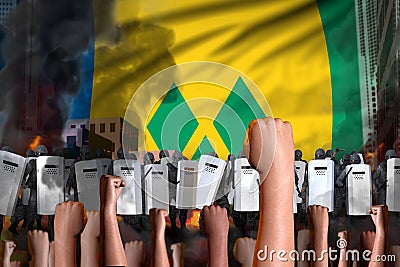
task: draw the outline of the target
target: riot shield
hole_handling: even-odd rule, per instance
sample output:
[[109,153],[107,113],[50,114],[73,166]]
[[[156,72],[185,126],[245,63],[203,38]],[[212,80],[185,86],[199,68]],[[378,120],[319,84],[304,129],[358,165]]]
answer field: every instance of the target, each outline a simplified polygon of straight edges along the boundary
[[334,209],[334,162],[331,160],[311,160],[308,164],[308,191],[307,206],[312,205],[318,205],[322,206],[327,207],[329,212],[332,212]]
[[103,172],[103,167],[100,160],[86,160],[84,161],[80,161],[75,163],[75,167],[76,179],[77,183],[78,197],[79,201],[83,203],[86,210],[100,210],[100,178]]
[[346,166],[347,180],[347,215],[368,215],[368,212],[372,204],[371,187],[371,170],[369,165],[365,164],[354,164]]
[[247,159],[245,158],[239,158],[235,160],[235,174],[234,204],[234,211],[259,211],[259,173],[251,167]]
[[101,162],[102,170],[101,176],[102,175],[106,175],[108,170],[108,167],[111,163],[112,162],[111,159],[107,158],[97,158],[99,159],[95,159]]
[[179,209],[195,209],[196,207],[197,194],[198,176],[198,161],[182,160],[178,162],[178,172],[177,181],[179,182],[177,186],[177,202],[176,207]]
[[386,202],[389,211],[398,212],[400,212],[400,158],[392,158],[387,160],[387,175]]
[[41,215],[54,215],[55,211],[56,205],[64,201],[64,158],[56,156],[41,156],[36,159],[37,173],[37,213]]
[[167,171],[167,166],[162,164],[150,164],[144,166],[144,171],[145,175],[144,179],[145,187],[145,210],[146,214],[149,214],[149,210],[153,208],[158,208],[166,210],[168,213],[169,209],[169,185]]
[[200,176],[199,178],[196,203],[196,208],[201,209],[206,205],[211,205],[215,199],[216,193],[224,171],[226,163],[224,160],[208,155],[201,155],[199,162],[199,168],[198,168]]
[[[299,190],[301,191],[302,186],[304,181],[306,168],[306,163],[302,161],[295,161],[295,169],[299,180],[298,182]],[[298,203],[302,203],[302,198],[298,196],[298,194],[295,189],[296,202]]]
[[113,163],[113,171],[114,175],[121,177],[126,184],[121,193],[118,199],[117,204],[117,214],[124,215],[135,215],[142,214],[142,202],[141,179],[141,169],[140,162],[136,160],[122,159],[120,160],[115,160]]
[[23,177],[25,166],[25,158],[16,154],[5,151],[0,151],[0,210],[0,214],[10,216],[14,214],[16,203],[18,197],[19,189]]

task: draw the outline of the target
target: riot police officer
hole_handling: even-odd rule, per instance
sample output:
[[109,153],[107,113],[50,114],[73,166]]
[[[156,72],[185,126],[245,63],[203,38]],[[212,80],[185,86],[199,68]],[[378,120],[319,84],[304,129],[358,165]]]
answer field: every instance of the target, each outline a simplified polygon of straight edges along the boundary
[[[30,190],[30,196],[28,206],[28,229],[33,231],[33,226],[36,219],[37,229],[41,230],[41,220],[42,216],[37,214],[37,170],[36,159],[31,159],[28,163],[26,167],[23,180],[28,175],[27,185]],[[36,157],[43,156],[47,156],[48,154],[47,148],[43,144],[36,147]]]
[[391,158],[396,158],[397,156],[395,151],[391,149],[386,151],[385,156],[385,160],[380,163],[375,171],[373,175],[373,180],[375,183],[375,188],[374,193],[375,197],[378,193],[379,195],[377,203],[378,204],[386,204],[386,195],[387,173],[387,160]]
[[325,153],[325,158],[331,158],[329,159],[334,160],[335,159],[333,155],[334,154],[332,150],[327,150]]
[[[69,195],[70,193],[71,187],[74,191],[74,201],[79,201],[78,197],[78,193],[75,168],[75,163],[73,163],[70,168],[70,171],[68,179],[66,185],[66,191]],[[80,152],[78,160],[79,161],[91,160],[92,159],[90,146],[86,145],[84,145],[80,148]]]
[[[139,232],[140,230],[140,215],[122,215],[123,221],[130,226],[136,231]],[[129,155],[134,155],[135,158],[131,158],[136,160],[136,155],[134,154],[128,154],[126,158],[123,150],[123,148],[122,147],[117,150],[117,160],[125,159],[125,158],[129,159]],[[114,172],[114,161],[112,161],[108,168],[108,172],[107,173],[111,175],[115,175]]]
[[164,158],[166,158],[170,156],[168,150],[161,150],[159,153],[159,160],[154,162],[154,164],[159,164],[161,163],[161,159]]
[[302,157],[303,154],[301,149],[296,149],[295,152],[295,156],[294,160],[297,161],[304,162],[306,165],[305,164],[305,169],[303,182],[300,186],[299,183],[299,178],[295,168],[295,185],[298,195],[302,200],[302,202],[297,204],[298,215],[300,216],[300,222],[304,223],[307,221],[306,202],[306,188],[304,187],[306,178],[307,177],[307,163]]
[[[318,160],[325,159],[326,154],[325,153],[324,149],[320,148],[318,148],[315,152],[314,157],[315,155],[314,160]],[[307,194],[308,188],[308,175],[305,175],[304,181],[303,183],[301,193],[302,191],[303,199],[304,199]]]
[[96,158],[106,158],[106,154],[104,149],[100,148],[99,147],[96,151]]
[[[0,236],[3,229],[3,225],[4,215],[1,215],[0,213]],[[6,151],[12,153],[14,153],[12,148],[8,146],[4,146],[1,149],[2,151]]]
[[[346,178],[348,174],[346,171],[346,166],[350,165],[350,155],[348,154],[344,154],[339,165],[337,175],[335,175],[335,187],[334,191],[335,197],[335,207],[334,211],[332,215],[334,217],[339,217],[341,213],[343,203],[345,203],[346,199],[346,189],[345,184]],[[354,158],[353,161],[354,163]]]
[[9,146],[3,146],[2,148],[1,146],[1,151],[5,151],[10,153],[14,153],[13,149]]
[[126,158],[129,159],[133,160],[137,160],[137,158],[136,154],[132,152],[133,153],[129,153]]
[[222,208],[226,208],[228,217],[229,217],[230,209],[229,201],[228,199],[228,195],[232,188],[233,177],[233,173],[232,169],[229,168],[230,160],[232,163],[231,167],[234,167],[234,162],[235,158],[234,155],[230,154],[229,156],[228,154],[228,161],[225,167],[224,173],[219,184],[216,195],[217,197],[215,204],[221,207]]
[[[123,149],[121,146],[117,151],[117,160],[124,159],[125,159],[125,155],[123,151]],[[112,175],[114,175],[113,165],[114,167],[113,160],[110,165],[108,167],[107,174]]]
[[179,219],[182,233],[187,231],[186,224],[188,210],[184,209],[176,209],[176,196],[178,183],[177,179],[178,173],[178,162],[183,160],[183,156],[181,152],[176,149],[172,155],[172,160],[167,163],[168,169],[169,191],[169,215],[171,222],[171,227],[172,231],[177,232],[178,228],[176,225],[176,219],[178,211],[179,213]]
[[[22,227],[23,228],[25,228],[27,224],[27,217],[28,203],[24,204],[24,199],[27,198],[29,202],[29,196],[30,191],[25,180],[23,179],[21,183],[22,193],[22,198],[18,197],[16,207],[14,214],[11,218],[10,220],[11,224],[9,228],[8,229],[14,236],[19,234],[18,233],[17,228],[19,224],[22,220],[24,221]],[[36,156],[35,152],[33,150],[29,149],[26,153],[26,158],[31,158]],[[27,194],[26,196],[24,195]]]
[[[146,205],[142,205],[143,209],[143,212],[141,216],[141,224],[143,229],[147,231],[151,230],[150,229],[150,222],[149,215],[146,214],[145,209]],[[155,163],[155,158],[153,153],[151,152],[146,152],[143,158],[144,165],[153,164]],[[146,193],[144,189],[145,187],[145,179],[148,179],[148,173],[144,173],[143,169],[142,172],[141,172],[143,176],[142,181],[142,203],[146,203]],[[151,171],[150,169],[149,172]]]
[[[345,168],[344,170],[343,170],[335,183],[339,188],[345,188],[345,182],[347,178],[347,177],[351,171],[351,168],[346,172]],[[350,156],[350,165],[359,164],[361,164],[361,159],[358,153],[352,153]],[[351,224],[354,220],[353,216],[347,215],[346,214],[347,222]],[[346,193],[345,189],[340,191],[345,195],[341,197],[347,198],[346,197]],[[337,213],[336,216],[338,216],[341,214]]]
[[143,159],[144,165],[150,164],[154,164],[154,162],[155,158],[153,153],[151,152],[146,152],[144,156],[143,155]]
[[325,149],[319,148],[315,151],[315,158],[313,159],[324,159],[326,158],[326,154],[324,150]]
[[296,149],[295,152],[295,161],[303,161],[302,156],[303,154],[301,150],[300,149]]
[[[232,218],[234,222],[236,229],[240,232],[238,233],[241,237],[245,235],[250,237],[255,238],[258,227],[259,213],[258,211],[235,211],[233,208],[232,214]],[[246,158],[246,153],[245,155],[244,151],[240,151],[238,155],[238,158]],[[248,229],[249,230],[246,234],[246,223],[248,227]]]

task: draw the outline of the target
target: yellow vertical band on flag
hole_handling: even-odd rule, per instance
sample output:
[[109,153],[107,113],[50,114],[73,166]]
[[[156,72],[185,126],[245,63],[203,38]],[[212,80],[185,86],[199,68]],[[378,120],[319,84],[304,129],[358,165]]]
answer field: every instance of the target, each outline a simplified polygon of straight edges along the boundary
[[[116,21],[121,29],[117,44],[112,47],[96,46],[93,97],[92,95],[91,117],[99,117],[124,116],[126,106],[137,88],[151,75],[174,63],[178,64],[197,60],[219,62],[237,69],[253,80],[262,91],[268,102],[274,115],[292,122],[296,147],[301,148],[305,158],[311,158],[316,147],[330,147],[332,135],[332,92],[328,54],[321,20],[316,2],[307,0],[277,1],[230,1],[198,0],[187,1],[173,0],[168,1],[150,0],[143,1],[117,0],[115,8]],[[199,97],[197,90],[182,90],[186,102]],[[208,96],[223,99],[227,96],[214,94]],[[149,136],[149,146],[155,145]],[[113,108],[105,108],[111,101]],[[202,137],[196,137],[192,142],[197,142]],[[129,48],[134,55],[124,56],[129,53]],[[113,84],[109,79],[116,79]],[[208,127],[206,122],[203,127]]]

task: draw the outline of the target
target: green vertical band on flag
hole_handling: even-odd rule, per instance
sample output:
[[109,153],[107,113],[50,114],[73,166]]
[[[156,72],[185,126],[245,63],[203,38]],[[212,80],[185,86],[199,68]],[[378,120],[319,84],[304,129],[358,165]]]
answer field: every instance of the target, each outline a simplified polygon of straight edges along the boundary
[[360,96],[360,90],[358,66],[358,50],[357,45],[355,7],[354,0],[339,0],[333,1],[321,0],[317,0],[320,15],[324,30],[328,52],[330,67],[332,90],[332,111],[333,115],[332,124],[332,148],[345,148],[348,152],[360,149],[363,145],[362,122]]

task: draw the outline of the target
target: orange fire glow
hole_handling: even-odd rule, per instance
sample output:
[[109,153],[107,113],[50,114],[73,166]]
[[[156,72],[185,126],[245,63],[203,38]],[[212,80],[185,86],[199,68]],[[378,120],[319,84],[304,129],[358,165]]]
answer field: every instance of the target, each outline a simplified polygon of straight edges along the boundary
[[191,214],[187,214],[189,215],[187,220],[186,223],[187,227],[191,229],[196,228],[197,228],[198,230],[199,226],[200,210],[193,210],[192,209]]
[[35,136],[29,145],[29,149],[31,149],[35,151],[36,147],[41,144],[42,139],[41,136]]
[[365,159],[366,163],[372,166],[373,169],[374,167],[374,158],[376,158],[377,157],[379,153],[381,153],[384,147],[384,143],[381,143],[377,148],[375,151],[367,151],[365,154]]

